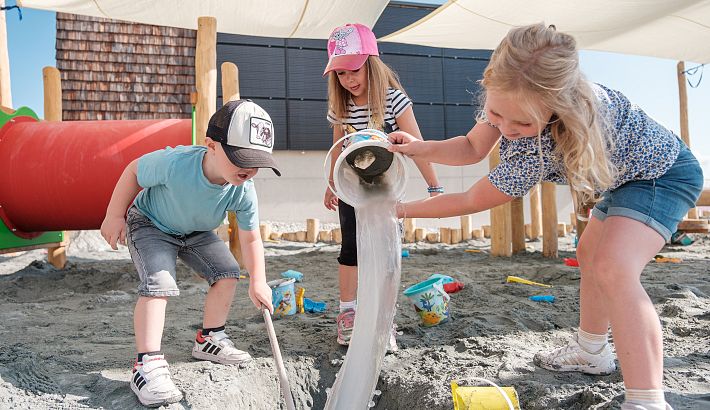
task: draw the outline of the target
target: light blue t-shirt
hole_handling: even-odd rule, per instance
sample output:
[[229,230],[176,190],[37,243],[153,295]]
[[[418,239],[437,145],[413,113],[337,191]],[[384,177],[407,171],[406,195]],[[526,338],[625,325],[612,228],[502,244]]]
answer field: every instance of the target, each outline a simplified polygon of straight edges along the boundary
[[259,225],[257,197],[253,181],[249,180],[239,186],[229,184],[219,185],[209,182],[203,173],[202,162],[207,149],[201,146],[178,146],[174,148],[169,147],[143,155],[138,162],[137,180],[139,185],[144,188],[134,200],[134,205],[162,231],[174,235],[186,235],[193,232],[213,230],[223,222],[227,211],[235,211],[239,228],[250,231],[257,229]]

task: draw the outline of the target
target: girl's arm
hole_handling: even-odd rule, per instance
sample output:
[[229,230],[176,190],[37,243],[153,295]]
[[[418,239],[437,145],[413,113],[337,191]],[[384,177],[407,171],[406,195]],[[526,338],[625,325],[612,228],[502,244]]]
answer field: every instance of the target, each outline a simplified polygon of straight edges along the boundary
[[500,137],[499,130],[485,123],[478,123],[464,136],[460,136],[441,141],[421,141],[413,136],[401,131],[390,133],[390,140],[395,144],[389,147],[391,152],[400,152],[414,159],[455,166],[475,164],[486,158]]
[[125,217],[126,211],[131,202],[136,196],[141,189],[137,179],[137,167],[138,159],[131,162],[124,170],[115,187],[106,211],[106,216],[102,223],[100,230],[103,237],[110,245],[112,249],[117,250],[117,243],[126,245],[126,225]]
[[422,200],[405,203],[401,203],[397,205],[397,213],[399,218],[437,218],[448,217],[471,214],[487,210],[510,201],[514,198],[507,195],[494,187],[487,177],[480,180],[465,192],[441,195]]
[[[422,136],[411,105],[395,120],[400,130],[409,134],[421,141],[423,140]],[[440,187],[439,182],[435,171],[431,163],[422,158],[413,158],[416,165],[429,187]]]
[[270,287],[266,284],[264,251],[259,229],[249,231],[238,228],[238,234],[245,265],[250,277],[249,282],[249,297],[258,309],[263,305],[273,314],[272,297],[272,293]]
[[[339,155],[342,151],[340,147],[337,147],[331,150],[331,157],[329,175],[329,184],[326,189],[324,197],[324,204],[327,209],[335,210],[338,205],[338,199],[333,192],[334,186],[333,174],[335,163]],[[334,124],[333,129],[333,144],[335,144],[344,136],[344,132],[341,126],[337,124]],[[342,141],[338,143],[342,147]]]

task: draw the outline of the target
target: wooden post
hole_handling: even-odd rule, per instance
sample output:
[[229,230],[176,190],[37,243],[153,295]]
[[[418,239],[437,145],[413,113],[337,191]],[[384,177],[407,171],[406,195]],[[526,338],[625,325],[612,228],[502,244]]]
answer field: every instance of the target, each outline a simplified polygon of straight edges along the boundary
[[324,231],[320,231],[318,235],[318,240],[322,242],[327,243],[331,242],[331,232],[327,230],[322,230]]
[[431,243],[438,243],[440,238],[440,233],[438,232],[429,232],[431,233],[427,233],[426,238],[427,241]]
[[[683,61],[679,61],[677,65],[677,72],[679,96],[680,124],[680,130],[681,138],[686,145],[690,148],[689,123],[687,93],[685,70],[685,65]],[[697,208],[691,208],[688,212],[687,218],[692,219],[698,219]]]
[[297,231],[296,234],[296,241],[301,242],[306,242],[307,236],[307,232],[305,231]]
[[272,240],[277,241],[281,239],[282,239],[282,233],[276,232],[272,232],[269,239]]
[[452,244],[456,244],[461,242],[462,238],[462,230],[459,228],[451,228],[450,231],[451,240],[450,243]]
[[540,184],[536,184],[530,192],[530,210],[531,218],[530,239],[538,239],[542,233],[542,217],[540,195]]
[[472,238],[476,240],[480,240],[484,238],[483,230],[479,228],[480,229],[473,229],[472,232]]
[[[44,109],[44,120],[51,122],[62,122],[62,94],[60,74],[59,70],[54,67],[43,67]],[[58,247],[52,247],[48,249],[48,262],[58,269],[63,269],[67,263],[66,249],[65,245],[68,243],[69,237],[67,232],[63,232],[64,242]],[[4,12],[2,18],[2,24],[4,24]]]
[[238,226],[235,212],[228,212],[228,216],[229,226],[228,230],[229,242],[229,247],[230,251],[234,256],[236,260],[240,267],[244,268],[242,252],[239,239],[238,230]]
[[416,218],[404,218],[404,243],[411,243],[415,241]]
[[471,216],[469,215],[465,215],[460,218],[461,222],[462,240],[465,241],[472,239]]
[[415,231],[415,241],[418,242],[424,240],[425,236],[425,230],[422,228],[416,228]]
[[221,66],[222,100],[224,104],[229,101],[235,101],[240,99],[240,92],[238,74],[238,67],[233,62],[224,62]]
[[[197,96],[195,120],[196,140],[197,145],[204,145],[207,127],[209,119],[216,109],[216,19],[212,17],[199,17],[198,22],[197,44],[195,61],[196,67],[196,76]],[[239,98],[238,70],[235,64],[226,62],[221,65],[222,71],[221,81],[222,91],[222,105]],[[230,249],[237,260],[238,264],[243,267],[243,262],[240,243],[238,235],[229,235]],[[229,231],[238,232],[238,227],[235,212],[228,211]],[[269,239],[271,235],[264,236],[262,231],[262,240]]]
[[332,230],[332,235],[333,241],[337,244],[341,244],[342,242],[342,233],[340,228],[337,228]]
[[542,253],[544,257],[553,258],[557,258],[558,254],[557,224],[556,189],[555,183],[543,182],[541,190],[542,194],[542,205],[543,245]]
[[266,223],[262,223],[261,225],[260,223],[260,233],[262,240],[269,240],[271,235],[271,228],[270,224]]
[[446,244],[451,244],[451,228],[441,227],[439,231],[440,231],[440,242]]
[[[9,108],[13,107],[11,91],[11,85],[10,68],[8,48],[5,12],[0,12],[0,105]],[[0,6],[4,6],[6,1],[0,0]]]
[[216,54],[216,18],[212,17],[198,17],[198,23],[195,62],[197,97],[195,128],[196,130],[196,140],[198,145],[204,145],[207,126],[211,116],[216,110],[216,87],[217,83]]
[[483,225],[481,228],[483,233],[483,237],[486,238],[490,238],[491,236],[491,226],[489,225]]
[[310,243],[315,243],[317,240],[318,233],[320,229],[319,220],[317,219],[307,219],[307,225],[306,238],[305,240]]
[[558,237],[564,237],[566,236],[568,232],[567,229],[567,225],[564,223],[558,223],[557,227],[557,231]]
[[[498,206],[490,210],[491,232],[491,256],[512,256],[511,214],[511,206],[509,202]],[[500,163],[500,144],[493,148],[489,156],[489,169],[493,169]]]
[[526,251],[525,242],[524,206],[524,205],[522,196],[512,200],[510,204],[511,214],[511,227],[512,249],[512,253],[515,254]]

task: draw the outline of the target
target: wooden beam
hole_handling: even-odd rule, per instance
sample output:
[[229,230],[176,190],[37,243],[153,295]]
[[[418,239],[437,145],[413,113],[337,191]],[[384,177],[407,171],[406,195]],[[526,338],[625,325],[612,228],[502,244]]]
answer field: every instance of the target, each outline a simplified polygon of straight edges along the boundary
[[542,194],[542,218],[543,232],[543,245],[542,252],[544,257],[553,258],[557,258],[558,254],[558,245],[557,228],[558,224],[556,198],[556,184],[548,182],[543,182],[541,190]]
[[461,224],[462,238],[460,238],[464,241],[468,241],[472,238],[471,219],[471,215],[465,215],[460,217]]
[[707,219],[685,219],[678,224],[677,231],[682,231],[688,233],[710,233],[710,225]]
[[[44,113],[44,120],[50,122],[62,122],[62,93],[60,73],[57,68],[48,66],[43,68]],[[58,269],[64,269],[67,261],[66,246],[58,246],[48,248],[48,262]],[[69,236],[64,232],[65,243],[69,240]]]
[[217,79],[216,60],[216,18],[212,17],[198,17],[198,24],[195,61],[195,67],[197,95],[196,115],[195,118],[196,140],[198,145],[204,145],[207,127],[210,117],[216,110],[216,84]]
[[531,218],[530,239],[538,239],[542,234],[542,216],[540,194],[540,185],[536,184],[530,192],[530,208]]
[[[10,67],[8,47],[5,11],[0,12],[0,105],[10,108],[13,107],[11,91],[11,86]],[[5,6],[5,0],[0,0],[0,6]]]
[[227,101],[235,101],[240,99],[240,91],[238,73],[238,67],[233,62],[224,62],[221,66],[222,101],[224,105]]
[[701,193],[700,197],[696,203],[697,206],[710,206],[710,189],[704,189]]
[[320,229],[320,224],[318,219],[312,218],[314,219],[307,219],[306,242],[313,243],[317,242],[318,237],[318,233]]
[[511,229],[512,251],[513,254],[524,252],[526,251],[525,242],[524,204],[522,196],[512,200],[510,204],[511,216]]
[[403,237],[405,243],[411,243],[415,241],[416,219],[414,218],[405,218],[404,221],[404,239]]
[[[685,69],[685,65],[683,61],[679,61],[677,65],[677,73],[679,97],[680,125],[680,130],[681,138],[686,145],[690,148],[689,122],[688,111],[688,104],[686,80]],[[688,218],[693,219],[697,219],[698,217],[697,209],[691,208],[688,212]]]
[[[510,203],[506,203],[498,206],[490,210],[491,231],[491,256],[512,256],[511,218]],[[500,148],[498,143],[493,149],[489,155],[489,169],[494,169],[500,162]]]

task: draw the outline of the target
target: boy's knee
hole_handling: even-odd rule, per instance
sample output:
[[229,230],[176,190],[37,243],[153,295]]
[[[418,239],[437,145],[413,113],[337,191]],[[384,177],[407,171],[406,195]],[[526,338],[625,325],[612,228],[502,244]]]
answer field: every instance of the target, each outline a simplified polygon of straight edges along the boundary
[[173,274],[167,270],[162,270],[148,274],[146,278],[142,282],[139,292],[140,296],[155,297],[175,296],[179,295],[179,290]]

